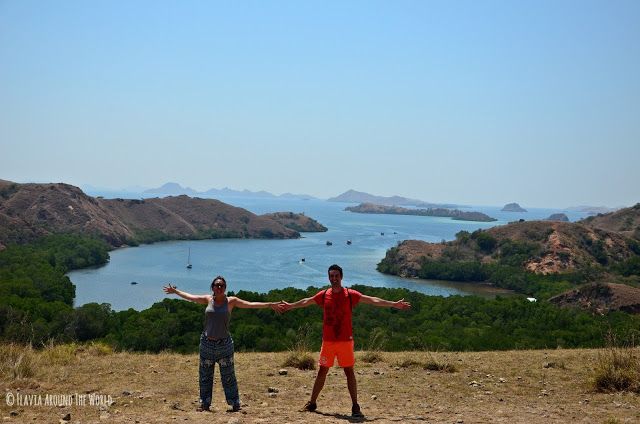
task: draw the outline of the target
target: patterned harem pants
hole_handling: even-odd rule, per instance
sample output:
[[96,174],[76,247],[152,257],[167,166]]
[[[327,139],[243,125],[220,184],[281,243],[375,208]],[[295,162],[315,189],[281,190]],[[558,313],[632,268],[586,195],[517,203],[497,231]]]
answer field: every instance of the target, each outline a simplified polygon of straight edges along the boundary
[[200,341],[200,356],[199,377],[200,399],[201,406],[206,407],[211,406],[214,380],[214,370],[216,361],[219,364],[221,380],[225,395],[227,404],[232,406],[240,404],[238,389],[234,366],[234,345],[231,337],[217,340],[210,340],[202,333]]

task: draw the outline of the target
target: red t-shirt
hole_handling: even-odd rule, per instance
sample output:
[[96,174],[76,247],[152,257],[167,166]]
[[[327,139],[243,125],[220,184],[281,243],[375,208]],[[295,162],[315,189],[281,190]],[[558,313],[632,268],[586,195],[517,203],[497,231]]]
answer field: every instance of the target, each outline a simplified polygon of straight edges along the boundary
[[342,288],[342,292],[335,295],[330,287],[329,289],[318,292],[313,298],[316,303],[323,308],[323,341],[349,341],[353,340],[352,327],[352,309],[361,299],[361,293],[352,289]]

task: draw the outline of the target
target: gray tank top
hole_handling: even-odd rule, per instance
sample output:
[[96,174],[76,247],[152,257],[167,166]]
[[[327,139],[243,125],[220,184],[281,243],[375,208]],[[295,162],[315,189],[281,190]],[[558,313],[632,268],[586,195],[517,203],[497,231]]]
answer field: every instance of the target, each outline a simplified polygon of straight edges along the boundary
[[229,337],[229,331],[228,331],[230,319],[230,315],[228,305],[228,300],[226,296],[223,305],[216,306],[214,302],[213,296],[212,299],[207,306],[205,313],[206,320],[205,323],[205,336],[216,339],[223,339]]

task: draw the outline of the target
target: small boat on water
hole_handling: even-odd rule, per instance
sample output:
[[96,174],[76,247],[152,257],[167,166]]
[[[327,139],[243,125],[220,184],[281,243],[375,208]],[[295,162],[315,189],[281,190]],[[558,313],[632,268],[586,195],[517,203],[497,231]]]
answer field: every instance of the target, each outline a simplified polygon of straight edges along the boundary
[[305,262],[305,258],[301,258],[300,262],[302,263]]
[[381,232],[380,235],[383,236],[386,234],[383,232]]
[[331,246],[332,244],[332,242],[331,241],[327,241],[326,244],[327,246]]
[[352,243],[352,241],[351,240],[347,240],[346,244],[349,245],[353,244]]
[[136,285],[139,284],[135,281],[133,281],[129,284],[134,285]]

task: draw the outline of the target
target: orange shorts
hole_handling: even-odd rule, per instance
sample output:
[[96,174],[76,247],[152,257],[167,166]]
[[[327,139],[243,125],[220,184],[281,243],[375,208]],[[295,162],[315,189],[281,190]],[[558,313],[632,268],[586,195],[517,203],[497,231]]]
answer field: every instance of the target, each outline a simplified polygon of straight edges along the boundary
[[354,343],[352,339],[351,341],[323,341],[320,353],[319,365],[325,367],[332,367],[334,364],[334,359],[337,357],[339,367],[353,367],[355,363],[354,348]]

